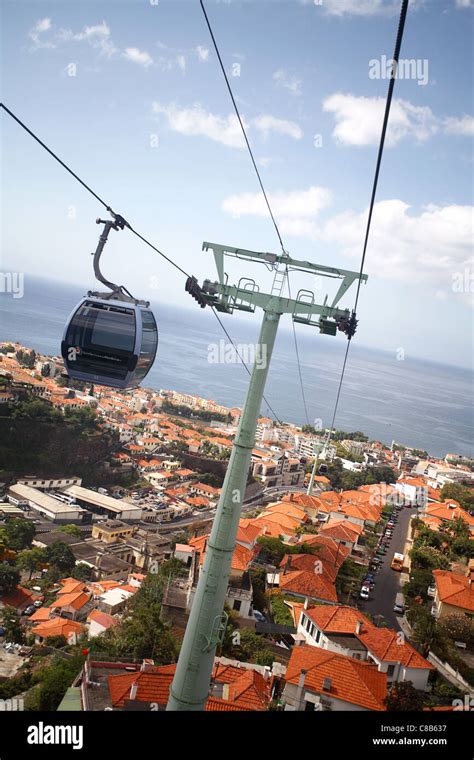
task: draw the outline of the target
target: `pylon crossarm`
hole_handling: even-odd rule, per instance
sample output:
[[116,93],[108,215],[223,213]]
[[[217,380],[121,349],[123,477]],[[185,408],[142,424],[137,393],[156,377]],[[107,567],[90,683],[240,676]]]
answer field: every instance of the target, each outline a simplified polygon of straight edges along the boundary
[[344,282],[341,285],[341,296],[355,280],[360,278],[363,283],[369,276],[354,271],[331,267],[293,258],[286,254],[277,254],[266,252],[256,252],[245,249],[208,242],[203,242],[202,249],[213,251],[220,284],[224,284],[224,255],[248,259],[272,265],[283,263],[291,270],[316,274],[329,277],[343,278]]
[[209,302],[222,305],[231,310],[241,308],[241,302],[247,304],[253,308],[257,307],[280,314],[290,314],[295,317],[305,317],[304,321],[311,324],[311,316],[320,315],[332,319],[348,317],[350,310],[337,308],[333,305],[329,307],[326,303],[320,304],[313,302],[274,296],[270,294],[235,286],[223,285],[218,282],[210,283],[207,279],[203,285],[203,290]]

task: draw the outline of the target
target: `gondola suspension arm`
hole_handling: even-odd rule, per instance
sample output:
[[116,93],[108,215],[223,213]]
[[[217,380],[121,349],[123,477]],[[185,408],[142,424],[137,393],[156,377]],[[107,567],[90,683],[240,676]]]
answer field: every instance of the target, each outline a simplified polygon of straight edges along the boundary
[[96,219],[96,224],[103,224],[104,226],[97,245],[96,250],[92,254],[94,257],[93,262],[94,274],[97,280],[110,289],[111,293],[90,293],[93,295],[109,299],[114,299],[132,301],[138,305],[149,306],[149,302],[135,299],[124,286],[118,285],[105,278],[100,269],[100,259],[111,229],[120,230],[130,226],[122,216],[111,211],[113,217],[113,221],[110,220]]

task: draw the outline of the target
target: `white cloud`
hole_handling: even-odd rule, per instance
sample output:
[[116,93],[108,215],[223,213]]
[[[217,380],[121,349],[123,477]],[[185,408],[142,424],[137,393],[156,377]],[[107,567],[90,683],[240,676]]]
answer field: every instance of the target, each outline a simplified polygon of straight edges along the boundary
[[186,71],[186,59],[184,55],[181,54],[177,56],[176,61],[178,66],[182,72],[183,73],[187,72]]
[[51,20],[48,16],[47,18],[39,19],[33,28],[29,31],[28,35],[33,42],[35,48],[54,48],[55,44],[49,40],[45,41],[43,36],[45,32],[51,31],[52,25]]
[[303,135],[301,128],[296,123],[285,120],[279,119],[270,115],[262,115],[252,120],[252,123],[258,131],[260,131],[265,138],[270,132],[275,132],[282,135],[286,135],[295,139],[301,139]]
[[123,54],[124,57],[133,62],[143,66],[143,67],[147,68],[153,64],[153,60],[149,53],[145,51],[141,51],[137,48],[126,48]]
[[277,86],[282,87],[287,90],[292,94],[298,96],[302,95],[301,86],[301,80],[293,77],[289,74],[283,69],[279,69],[273,73],[272,77]]
[[[237,117],[233,114],[223,117],[208,112],[199,103],[187,108],[181,108],[173,103],[166,105],[155,102],[152,107],[153,113],[166,115],[170,129],[185,135],[200,135],[234,148],[245,148],[245,143]],[[247,132],[251,132],[254,128],[265,138],[271,133],[275,133],[288,136],[299,140],[303,134],[300,128],[295,123],[279,119],[269,115],[262,115],[247,123],[243,116],[242,121]]]
[[245,144],[243,136],[236,116],[232,114],[226,117],[221,117],[205,111],[199,103],[189,108],[179,108],[174,104],[164,105],[154,102],[152,107],[153,113],[165,115],[171,129],[184,135],[198,135],[205,136],[212,140],[233,148],[244,148]]
[[[341,17],[353,15],[360,16],[391,16],[398,15],[400,11],[400,0],[321,0],[317,3],[316,0],[299,0],[305,5],[310,4],[315,5],[317,9],[330,16],[336,16]],[[410,7],[410,11],[412,12],[425,4],[426,0],[411,0]],[[457,2],[466,2],[466,0],[457,0]]]
[[399,12],[400,5],[398,0],[322,0],[318,3],[313,0],[303,0],[303,4],[313,4],[317,6],[317,10],[321,10],[328,15],[341,16],[349,15],[370,16],[385,15],[390,16]]
[[[440,299],[442,294],[455,293],[454,281],[466,283],[461,294],[464,300],[472,302],[472,285],[469,286],[472,271],[471,248],[474,230],[472,206],[451,205],[447,206],[428,205],[415,214],[408,204],[399,199],[379,201],[375,204],[369,241],[367,270],[369,274],[409,283],[418,282],[431,287]],[[359,263],[369,209],[360,212],[351,210],[334,215],[324,222],[319,219],[319,213],[331,203],[332,195],[327,188],[311,187],[306,190],[270,195],[269,200],[283,234],[338,246],[343,255]],[[245,216],[263,217],[269,213],[261,194],[244,193],[225,198],[222,203],[223,210],[236,217]]]
[[[385,107],[385,99],[381,97],[359,97],[349,94],[337,93],[330,96],[323,101],[323,110],[334,114],[336,125],[332,134],[336,141],[343,144],[356,146],[377,145],[379,142]],[[407,101],[394,99],[392,103],[386,141],[388,147],[396,145],[399,141],[406,137],[413,137],[418,141],[424,141],[438,130],[437,120],[430,108],[426,106],[416,106]]]
[[[370,272],[376,275],[401,281],[423,283],[450,289],[456,276],[472,269],[471,250],[473,231],[473,208],[469,206],[454,205],[446,206],[426,205],[419,214],[409,213],[411,206],[398,199],[376,202],[373,217],[368,252]],[[344,254],[356,260],[360,259],[361,245],[366,228],[368,209],[360,213],[350,211],[337,215],[324,225],[320,233],[323,239],[341,245]]]
[[470,8],[474,7],[474,0],[456,0],[456,7],[459,8]]
[[[275,216],[280,226],[282,233],[301,236],[312,236],[315,219],[321,210],[330,204],[332,195],[328,188],[312,186],[305,190],[278,194],[274,193],[268,194],[269,201]],[[254,216],[263,217],[268,215],[268,209],[261,193],[243,193],[230,196],[224,199],[222,203],[223,210],[235,217],[246,216]]]
[[470,136],[474,135],[474,117],[467,115],[459,118],[453,117],[447,117],[444,121],[444,126],[446,133],[452,134]]
[[200,45],[196,47],[196,52],[200,61],[204,62],[208,61],[209,57],[209,50],[202,46]]
[[71,40],[80,42],[85,41],[95,48],[99,50],[101,54],[109,58],[117,52],[117,49],[112,41],[110,29],[104,20],[100,24],[89,26],[85,26],[81,32],[74,33],[69,29],[60,29],[57,36],[61,41],[66,42]]

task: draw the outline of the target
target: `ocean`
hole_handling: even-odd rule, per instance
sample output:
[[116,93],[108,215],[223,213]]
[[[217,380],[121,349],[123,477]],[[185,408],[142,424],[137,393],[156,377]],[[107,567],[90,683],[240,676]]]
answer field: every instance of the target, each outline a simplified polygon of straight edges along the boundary
[[[448,452],[474,456],[472,394],[472,373],[466,369],[408,358],[399,362],[393,354],[361,347],[355,338],[351,346],[335,427],[348,431],[361,430],[370,437],[390,444],[392,440],[426,450],[435,456],[443,456]],[[240,363],[210,363],[208,346],[227,339],[210,309],[202,309],[190,299],[190,309],[152,303],[159,328],[159,342],[157,358],[143,385],[155,389],[173,389],[212,399],[227,406],[242,406],[249,376]],[[77,302],[86,292],[82,287],[26,276],[23,298],[13,298],[11,294],[0,293],[0,340],[13,340],[47,354],[59,354],[64,323]],[[335,338],[319,335],[316,330],[297,325],[299,353],[310,422],[321,418],[323,426],[330,426],[345,347],[345,338],[341,333]],[[276,414],[285,421],[303,425],[306,420],[302,400],[291,328],[282,322],[271,363],[265,395]],[[257,340],[260,320],[256,314],[250,323],[235,316],[220,315],[235,344],[254,344]],[[271,417],[264,401],[260,412]]]

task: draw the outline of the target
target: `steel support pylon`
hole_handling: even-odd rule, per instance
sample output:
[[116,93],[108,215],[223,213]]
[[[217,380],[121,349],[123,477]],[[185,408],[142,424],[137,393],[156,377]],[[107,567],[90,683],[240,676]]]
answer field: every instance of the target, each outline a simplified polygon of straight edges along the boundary
[[260,357],[264,357],[264,361],[254,364],[240,422],[233,446],[210,537],[207,543],[204,562],[200,575],[167,704],[167,710],[188,711],[204,710],[208,696],[216,648],[225,629],[226,617],[223,611],[232,559],[251,458],[260,408],[280,317],[279,313],[265,310],[259,338]]

